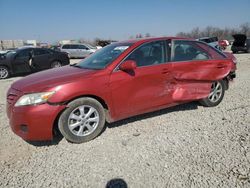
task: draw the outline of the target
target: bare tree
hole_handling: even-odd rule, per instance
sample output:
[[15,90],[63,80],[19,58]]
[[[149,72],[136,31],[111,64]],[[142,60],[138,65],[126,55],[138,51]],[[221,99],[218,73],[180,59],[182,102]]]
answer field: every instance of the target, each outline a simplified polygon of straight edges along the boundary
[[176,34],[176,36],[181,37],[197,38],[204,37],[208,37],[217,36],[220,40],[223,39],[231,40],[232,39],[232,35],[240,33],[247,35],[249,38],[250,36],[250,23],[245,23],[239,26],[241,27],[238,28],[231,28],[225,27],[224,29],[216,27],[210,26],[208,26],[202,30],[198,27],[194,28],[189,32],[180,32]]
[[241,33],[247,35],[249,35],[250,33],[250,23],[245,23],[240,25]]

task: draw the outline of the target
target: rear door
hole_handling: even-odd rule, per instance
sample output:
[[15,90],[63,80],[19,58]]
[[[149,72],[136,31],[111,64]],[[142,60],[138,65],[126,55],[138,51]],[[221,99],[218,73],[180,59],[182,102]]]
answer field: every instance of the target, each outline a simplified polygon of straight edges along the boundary
[[167,64],[166,51],[165,41],[157,41],[145,44],[144,44],[132,52],[124,61],[129,60],[133,60],[137,63],[137,68],[132,72],[128,73],[120,70],[115,70],[112,74],[110,79],[112,94],[113,103],[115,110],[116,114],[121,118],[149,111],[156,108],[167,104],[172,103],[171,92],[171,87],[169,87],[171,80],[171,64]]
[[86,46],[82,44],[79,44],[78,47],[78,53],[79,57],[85,57],[89,55],[89,48]]
[[32,62],[36,70],[42,70],[50,68],[50,63],[51,65],[50,58],[51,54],[50,54],[49,50],[46,49],[36,48],[35,47],[34,52],[33,62]]
[[173,94],[173,101],[186,101],[204,98],[207,97],[210,92],[211,88],[211,84],[213,81],[223,79],[229,73],[231,68],[231,64],[222,53],[219,53],[218,51],[204,43],[196,41],[174,40],[172,42],[171,56],[172,68],[172,72],[175,82],[175,90]]

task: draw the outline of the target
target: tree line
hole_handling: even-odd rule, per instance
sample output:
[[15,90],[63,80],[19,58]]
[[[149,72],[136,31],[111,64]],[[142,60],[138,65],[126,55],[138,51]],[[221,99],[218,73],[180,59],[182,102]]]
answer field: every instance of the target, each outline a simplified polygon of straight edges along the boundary
[[201,29],[198,27],[193,28],[190,32],[180,32],[176,34],[176,36],[181,37],[193,38],[210,37],[217,36],[219,40],[224,40],[222,39],[231,40],[233,39],[232,35],[237,34],[244,34],[250,37],[250,23],[248,22],[240,25],[239,28],[227,28],[229,27],[222,28],[210,26],[205,27],[207,28]]

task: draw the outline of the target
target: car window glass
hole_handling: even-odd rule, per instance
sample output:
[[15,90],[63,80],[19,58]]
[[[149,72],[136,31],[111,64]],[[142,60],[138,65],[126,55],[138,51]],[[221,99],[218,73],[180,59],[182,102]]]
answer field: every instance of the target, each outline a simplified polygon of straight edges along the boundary
[[[173,41],[172,50],[171,61],[181,61],[200,60],[204,60],[209,59],[209,55],[207,51],[199,46],[200,45],[196,45],[200,42],[190,41],[175,40]],[[208,45],[201,43],[199,43],[206,46],[203,48],[209,48]]]
[[147,66],[151,65],[164,63],[166,61],[165,58],[165,46],[164,41],[155,41],[157,42],[153,42],[145,44],[138,48],[129,55],[125,60],[134,60],[136,63],[138,67],[143,66]]
[[84,45],[78,45],[78,49],[87,49],[85,50],[89,49]]
[[203,44],[205,43],[198,42],[196,43],[197,45],[198,46],[205,51],[207,52],[205,53],[208,53],[210,58],[213,59],[222,59],[226,58],[225,54],[223,54],[223,52],[216,48],[209,45]]
[[132,45],[132,43],[115,43],[110,45],[109,45],[99,50],[92,55],[81,61],[76,65],[83,68],[92,69],[102,69],[104,68],[113,62],[115,59]]
[[34,52],[34,53],[35,56],[48,54],[50,53],[45,49],[35,49]]
[[62,49],[70,49],[70,45],[63,45]]
[[71,46],[71,49],[79,49],[78,45],[79,46],[80,45],[73,44],[69,46]]
[[27,50],[22,50],[18,52],[17,57],[18,58],[29,58],[31,55],[31,50],[29,49],[25,49]]

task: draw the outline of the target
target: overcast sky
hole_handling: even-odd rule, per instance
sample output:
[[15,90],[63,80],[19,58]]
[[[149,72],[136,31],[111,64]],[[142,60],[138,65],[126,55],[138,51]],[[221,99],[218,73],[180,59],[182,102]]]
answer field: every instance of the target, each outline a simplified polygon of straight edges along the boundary
[[203,28],[209,25],[223,28],[226,27],[238,27],[241,23],[250,22],[250,0],[73,0],[69,1],[49,0],[0,0],[0,39],[35,39],[44,42],[53,42],[63,39],[76,39],[83,38],[91,40],[97,37],[101,38],[121,40],[127,39],[132,35],[149,33],[154,36],[167,36],[174,35],[178,32],[182,31],[186,32],[195,27]]

